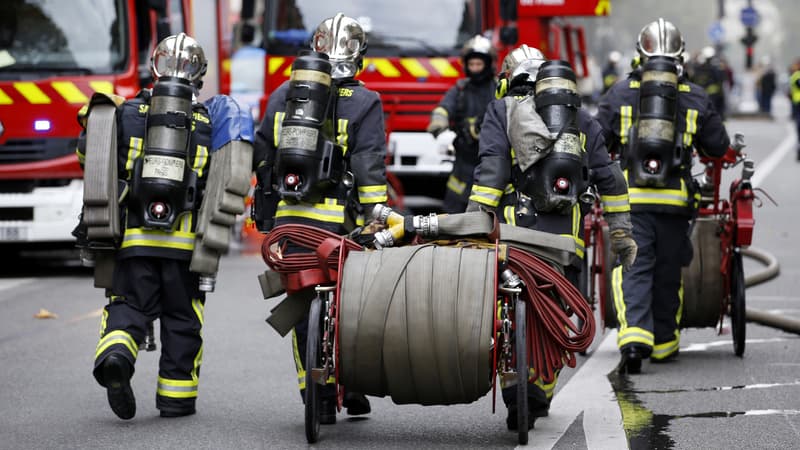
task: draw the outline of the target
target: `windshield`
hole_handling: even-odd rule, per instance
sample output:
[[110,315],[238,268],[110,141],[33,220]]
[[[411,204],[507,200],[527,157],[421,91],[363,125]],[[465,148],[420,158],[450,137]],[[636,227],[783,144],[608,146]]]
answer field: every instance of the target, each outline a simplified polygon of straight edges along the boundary
[[73,72],[105,74],[117,72],[125,68],[127,60],[127,19],[124,8],[125,0],[91,0],[75,1],[53,0],[1,0],[0,5],[0,72]]
[[294,55],[301,49],[308,49],[311,36],[318,24],[340,11],[358,20],[368,35],[368,56],[432,56],[455,55],[466,40],[480,32],[478,0],[351,0],[343,4],[327,0],[275,0],[269,2],[265,12],[266,47],[269,54]]

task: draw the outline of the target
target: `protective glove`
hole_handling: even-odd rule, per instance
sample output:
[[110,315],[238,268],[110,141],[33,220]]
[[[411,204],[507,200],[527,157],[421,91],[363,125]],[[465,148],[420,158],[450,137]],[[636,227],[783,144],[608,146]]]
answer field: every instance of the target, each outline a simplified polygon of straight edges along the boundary
[[447,117],[437,113],[432,113],[431,120],[426,130],[428,132],[432,134],[435,138],[444,131],[448,129],[449,123]]
[[629,212],[620,212],[618,213],[606,213],[604,217],[609,227],[610,233],[610,240],[612,255],[618,257],[625,271],[629,270],[635,259],[637,252],[637,245],[632,236],[632,225]]
[[636,256],[638,247],[630,231],[623,229],[616,229],[610,232],[610,241],[612,254],[619,258],[619,259],[624,271],[628,271],[634,263]]

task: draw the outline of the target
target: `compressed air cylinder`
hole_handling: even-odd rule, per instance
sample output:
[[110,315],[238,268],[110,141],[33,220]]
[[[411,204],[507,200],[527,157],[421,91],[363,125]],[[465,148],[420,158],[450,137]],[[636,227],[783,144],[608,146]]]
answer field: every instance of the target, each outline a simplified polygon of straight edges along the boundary
[[146,227],[170,229],[178,215],[194,206],[196,192],[193,173],[187,166],[186,158],[191,132],[192,108],[192,97],[194,89],[188,80],[175,77],[162,77],[154,84],[148,112],[146,136],[142,161],[136,165],[132,189],[132,199]]
[[543,63],[538,70],[535,87],[535,97],[536,110],[543,120],[555,141],[548,155],[533,165],[529,170],[525,178],[527,186],[522,189],[533,201],[533,206],[537,211],[546,212],[555,211],[564,213],[569,212],[588,183],[588,171],[584,162],[584,152],[580,142],[578,124],[578,112],[580,105],[575,73],[567,62],[555,60]]
[[644,65],[640,87],[638,124],[628,167],[633,173],[634,183],[640,186],[663,187],[669,174],[675,167],[681,166],[682,149],[675,143],[675,122],[677,111],[678,81],[678,69],[675,60],[665,57],[650,57]]
[[286,115],[282,123],[279,139],[275,175],[281,197],[299,201],[311,201],[315,190],[323,189],[341,178],[342,158],[341,148],[334,145],[326,134],[325,125],[330,113],[331,93],[331,65],[326,55],[314,52],[307,52],[296,59],[292,66],[289,89],[286,96]]

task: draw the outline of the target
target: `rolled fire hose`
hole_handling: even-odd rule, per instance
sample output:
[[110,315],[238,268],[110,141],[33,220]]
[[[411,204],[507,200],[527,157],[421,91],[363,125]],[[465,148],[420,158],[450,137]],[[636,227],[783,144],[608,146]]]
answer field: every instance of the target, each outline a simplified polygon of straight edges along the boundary
[[351,252],[346,260],[342,279],[339,323],[341,383],[354,391],[377,396],[390,395],[396,404],[444,405],[473,402],[487,393],[491,387],[492,364],[491,356],[495,294],[496,255],[492,250],[422,245],[386,249],[372,252]]

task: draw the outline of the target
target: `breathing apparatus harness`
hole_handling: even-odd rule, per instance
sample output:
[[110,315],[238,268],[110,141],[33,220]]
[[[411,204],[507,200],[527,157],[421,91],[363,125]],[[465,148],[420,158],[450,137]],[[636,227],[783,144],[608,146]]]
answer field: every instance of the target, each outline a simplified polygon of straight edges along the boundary
[[[534,91],[535,111],[541,118],[552,139],[546,148],[534,150],[543,156],[537,156],[534,162],[528,167],[514,166],[512,175],[518,195],[517,213],[519,217],[532,215],[536,212],[554,212],[560,214],[569,214],[589,184],[589,175],[578,127],[578,110],[580,106],[580,98],[578,94],[575,75],[567,62],[554,60],[542,63],[537,72]],[[527,149],[515,149],[518,153]]]
[[669,177],[690,162],[691,155],[676,138],[675,126],[678,110],[678,92],[679,68],[672,58],[659,56],[655,56],[648,59],[643,68],[640,86],[637,126],[631,126],[628,147],[626,151],[625,166],[631,173],[633,182],[636,186],[647,187],[664,187]]
[[300,56],[293,62],[289,89],[287,93],[286,115],[282,122],[275,164],[275,176],[280,197],[289,202],[303,202],[314,203],[319,201],[325,191],[339,184],[345,174],[345,164],[342,146],[335,143],[332,138],[333,134],[332,120],[336,103],[337,93],[331,77],[331,65],[326,54],[309,51]]
[[173,76],[162,76],[154,84],[146,120],[143,157],[136,160],[133,170],[129,211],[139,215],[145,228],[171,230],[177,217],[184,212],[193,210],[197,201],[197,176],[187,162],[192,131],[192,107],[195,88],[190,80]]

